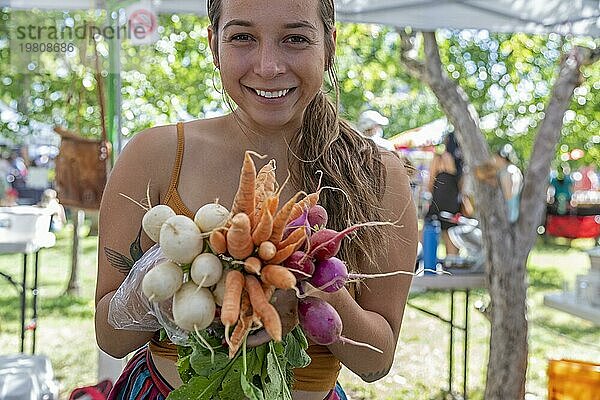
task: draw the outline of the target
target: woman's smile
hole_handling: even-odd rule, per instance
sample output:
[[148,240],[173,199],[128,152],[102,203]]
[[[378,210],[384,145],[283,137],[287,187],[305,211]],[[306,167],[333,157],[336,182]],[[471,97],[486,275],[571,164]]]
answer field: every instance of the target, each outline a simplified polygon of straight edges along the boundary
[[291,96],[291,94],[295,91],[294,87],[290,88],[280,89],[262,89],[245,86],[249,93],[253,94],[260,103],[265,104],[282,104],[286,102]]

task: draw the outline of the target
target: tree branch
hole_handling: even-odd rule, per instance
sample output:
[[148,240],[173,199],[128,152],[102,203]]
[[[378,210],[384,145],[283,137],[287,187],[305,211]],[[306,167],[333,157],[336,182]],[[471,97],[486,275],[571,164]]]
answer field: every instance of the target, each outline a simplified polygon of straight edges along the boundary
[[407,67],[408,71],[411,75],[417,79],[424,81],[425,77],[425,64],[411,57],[409,54],[414,48],[415,35],[406,33],[403,28],[397,28],[396,30],[400,37],[400,58],[403,64]]
[[438,46],[434,32],[423,32],[425,56],[426,55],[425,80],[437,97],[441,107],[456,130],[458,140],[463,150],[468,165],[474,168],[489,162],[490,158],[489,150],[479,127],[479,119],[476,111],[472,105],[463,89],[454,81],[448,78],[442,66]]
[[537,235],[533,232],[541,222],[544,209],[536,205],[544,203],[547,186],[539,183],[548,181],[549,166],[555,155],[555,147],[559,140],[563,123],[563,116],[569,107],[574,89],[580,84],[581,74],[580,69],[582,65],[587,65],[597,60],[600,53],[580,47],[574,47],[562,60],[559,69],[559,74],[553,88],[552,94],[545,112],[545,117],[539,127],[529,165],[525,176],[520,205],[520,216],[517,228],[517,240],[527,241],[528,245],[522,248],[530,249],[534,244]]

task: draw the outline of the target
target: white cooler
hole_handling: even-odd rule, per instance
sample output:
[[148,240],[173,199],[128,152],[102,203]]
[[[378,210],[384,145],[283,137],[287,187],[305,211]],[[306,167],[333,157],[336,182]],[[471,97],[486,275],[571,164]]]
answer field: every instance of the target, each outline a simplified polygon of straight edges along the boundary
[[0,243],[26,242],[36,239],[50,231],[51,211],[42,207],[18,205],[20,206],[0,207]]
[[58,400],[59,396],[59,384],[54,380],[53,371],[50,361],[46,356],[38,355],[21,355],[0,356],[0,400]]

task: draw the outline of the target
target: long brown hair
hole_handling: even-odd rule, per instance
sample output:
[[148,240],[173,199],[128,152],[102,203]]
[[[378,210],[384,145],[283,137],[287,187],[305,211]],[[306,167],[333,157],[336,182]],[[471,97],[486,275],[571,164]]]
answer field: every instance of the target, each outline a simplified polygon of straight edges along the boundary
[[[333,103],[323,91],[318,92],[305,111],[301,128],[290,145],[289,158],[292,180],[297,187],[308,192],[314,192],[318,187],[320,175],[317,171],[322,171],[322,186],[334,187],[341,190],[324,189],[320,196],[320,203],[329,213],[328,227],[339,231],[355,223],[369,221],[382,221],[381,202],[385,188],[385,172],[377,146],[370,140],[363,137],[347,122],[339,118],[338,112],[339,100],[339,88],[336,75],[334,32],[335,26],[334,0],[320,0],[319,10],[325,33],[326,69],[335,94]],[[339,257],[347,263],[351,269],[357,270],[365,262],[371,262],[385,238],[381,227],[376,226],[359,230],[349,245],[348,239],[343,242]],[[209,0],[207,5],[210,22],[216,37],[221,13],[222,0]]]

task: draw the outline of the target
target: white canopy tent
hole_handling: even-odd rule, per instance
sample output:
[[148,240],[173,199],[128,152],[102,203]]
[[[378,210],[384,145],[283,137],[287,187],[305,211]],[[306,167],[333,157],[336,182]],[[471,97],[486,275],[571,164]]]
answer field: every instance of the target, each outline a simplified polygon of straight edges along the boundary
[[[372,23],[396,26],[410,26],[418,30],[432,30],[442,28],[465,29],[485,29],[493,32],[558,33],[591,36],[596,37],[600,36],[600,0],[497,0],[493,1],[485,0],[337,0],[337,16],[340,21]],[[0,6],[18,9],[78,9],[105,8],[107,0],[63,0],[59,1],[41,0],[0,0]],[[160,13],[192,13],[202,15],[206,14],[206,0],[152,0]],[[124,1],[124,5],[131,3]]]

